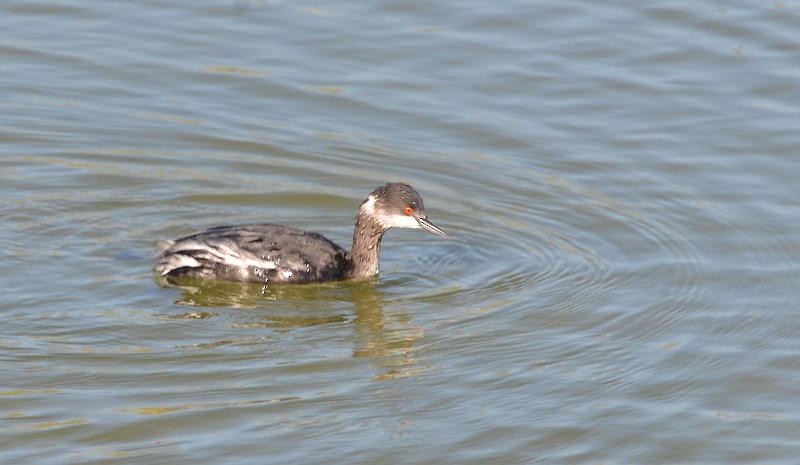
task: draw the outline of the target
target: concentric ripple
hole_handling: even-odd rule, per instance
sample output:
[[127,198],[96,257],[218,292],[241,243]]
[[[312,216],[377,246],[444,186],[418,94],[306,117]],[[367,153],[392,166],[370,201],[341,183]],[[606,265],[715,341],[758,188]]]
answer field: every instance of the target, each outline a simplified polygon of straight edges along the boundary
[[[416,261],[425,272],[417,284],[426,291],[423,298],[438,302],[455,301],[469,308],[477,301],[486,301],[485,311],[501,308],[535,313],[537,325],[548,326],[586,311],[601,316],[596,321],[610,326],[599,329],[624,334],[632,338],[644,338],[670,328],[697,299],[700,256],[691,243],[676,229],[644,210],[559,177],[543,175],[529,170],[515,170],[514,174],[504,173],[506,183],[466,183],[473,191],[462,194],[456,215],[463,215],[460,219],[446,218],[444,222],[458,225],[450,242],[436,246],[435,255],[422,254]],[[665,286],[669,301],[646,301],[641,294],[642,287]],[[441,285],[435,292],[430,286]],[[618,304],[627,301],[629,306]]]

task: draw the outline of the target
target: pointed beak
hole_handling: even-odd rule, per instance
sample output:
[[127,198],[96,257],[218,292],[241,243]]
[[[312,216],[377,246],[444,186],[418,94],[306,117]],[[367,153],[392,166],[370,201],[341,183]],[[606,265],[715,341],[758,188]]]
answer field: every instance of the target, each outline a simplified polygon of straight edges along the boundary
[[421,228],[427,231],[438,235],[447,238],[450,236],[441,229],[428,220],[427,217],[416,217],[418,223]]

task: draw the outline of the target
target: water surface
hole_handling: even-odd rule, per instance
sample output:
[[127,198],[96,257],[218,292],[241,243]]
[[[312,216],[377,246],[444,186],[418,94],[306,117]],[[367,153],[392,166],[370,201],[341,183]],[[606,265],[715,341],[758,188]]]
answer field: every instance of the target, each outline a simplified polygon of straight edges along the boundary
[[[800,452],[799,266],[800,62],[797,36],[798,2],[634,3],[339,2],[335,5],[271,1],[199,2],[169,6],[153,1],[127,3],[61,1],[5,2],[0,11],[0,240],[3,256],[0,344],[0,463],[166,463],[574,464],[578,463],[795,464]],[[151,271],[156,242],[217,224],[276,222],[317,231],[348,247],[358,203],[375,187],[389,181],[408,181],[422,193],[431,219],[453,236],[449,241],[415,231],[391,231],[384,241],[381,278],[372,282],[291,287],[193,283],[180,289],[159,287]]]

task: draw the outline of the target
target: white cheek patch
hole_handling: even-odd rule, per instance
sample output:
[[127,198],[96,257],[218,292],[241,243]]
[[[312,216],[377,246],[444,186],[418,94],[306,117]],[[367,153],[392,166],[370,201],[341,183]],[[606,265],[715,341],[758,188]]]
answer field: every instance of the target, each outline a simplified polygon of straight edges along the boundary
[[387,214],[378,210],[376,206],[376,196],[370,195],[361,207],[361,211],[365,214],[374,218],[385,228],[408,228],[417,229],[421,227],[417,221],[413,216],[399,212],[395,214]]
[[391,227],[404,228],[421,228],[418,222],[414,217],[410,215],[398,214],[386,218],[386,222],[384,224]]
[[370,215],[376,215],[376,210],[375,206],[376,200],[375,196],[370,195],[365,202],[362,203],[361,209],[366,213]]

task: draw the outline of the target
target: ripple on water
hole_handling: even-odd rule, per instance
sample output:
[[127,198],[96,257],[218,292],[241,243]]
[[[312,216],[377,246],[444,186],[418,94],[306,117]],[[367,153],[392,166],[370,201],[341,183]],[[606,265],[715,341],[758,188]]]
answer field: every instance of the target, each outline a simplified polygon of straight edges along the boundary
[[[451,240],[438,246],[438,253],[416,259],[420,268],[425,270],[425,298],[434,301],[462,304],[466,307],[477,301],[493,301],[484,311],[502,308],[536,314],[536,325],[547,326],[577,317],[586,312],[602,332],[616,338],[637,339],[654,336],[677,324],[686,310],[698,304],[698,274],[703,264],[699,253],[686,237],[666,222],[629,204],[555,176],[547,176],[528,170],[515,170],[514,174],[507,174],[506,185],[461,181],[472,190],[459,198],[459,209],[466,221],[454,221],[458,226]],[[642,295],[641,290],[653,286],[667,286],[667,300],[655,300]],[[434,287],[437,283],[456,282],[450,286]]]

